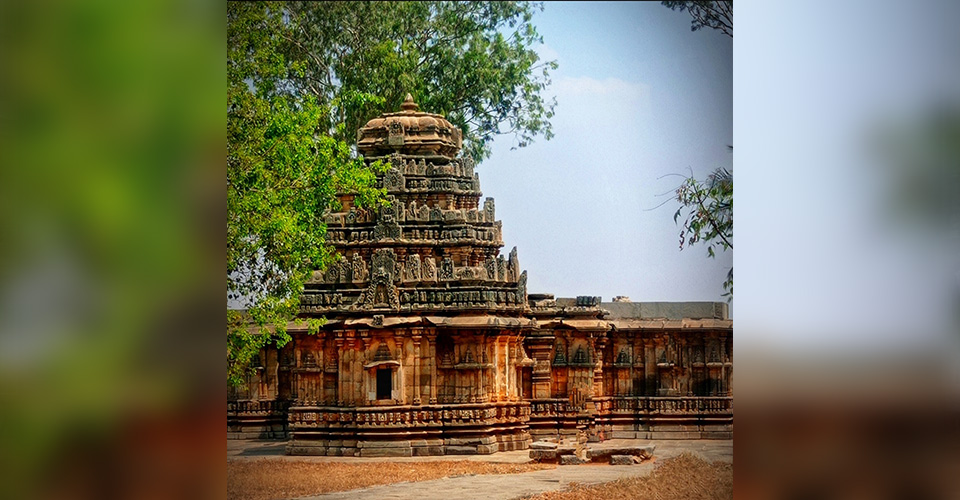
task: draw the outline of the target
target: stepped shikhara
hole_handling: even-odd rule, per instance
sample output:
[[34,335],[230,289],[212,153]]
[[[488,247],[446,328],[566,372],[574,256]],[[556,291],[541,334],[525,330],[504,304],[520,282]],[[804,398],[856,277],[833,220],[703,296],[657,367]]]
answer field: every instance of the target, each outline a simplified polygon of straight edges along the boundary
[[346,194],[340,197],[344,211],[327,215],[328,239],[344,258],[322,274],[317,273],[302,299],[305,312],[327,314],[334,312],[381,312],[385,314],[455,311],[495,312],[509,314],[522,313],[528,309],[526,295],[526,274],[520,270],[515,247],[507,259],[501,255],[501,223],[495,219],[494,199],[486,197],[481,208],[479,182],[472,160],[455,157],[461,146],[461,133],[441,116],[417,111],[418,106],[408,95],[401,112],[386,114],[367,123],[358,133],[358,150],[367,161],[383,160],[392,166],[380,183],[386,189],[389,205],[374,211],[358,209],[353,206],[353,196]]
[[725,303],[601,303],[599,297],[555,299],[549,294],[527,295],[527,273],[520,268],[516,247],[505,257],[493,199],[483,199],[473,161],[459,157],[462,133],[440,115],[422,112],[409,94],[398,113],[385,113],[358,130],[357,149],[367,162],[382,160],[391,166],[378,180],[390,203],[373,211],[356,207],[352,193],[339,193],[342,211],[326,215],[328,238],[342,258],[323,272],[315,272],[301,299],[301,317],[327,319],[317,335],[290,328],[294,341],[281,349],[266,348],[257,361],[258,371],[244,388],[233,389],[228,402],[228,429],[233,437],[289,437],[288,454],[391,456],[484,453],[527,448],[533,437],[564,435],[586,430],[592,438],[726,438],[732,436],[732,321],[727,320]]

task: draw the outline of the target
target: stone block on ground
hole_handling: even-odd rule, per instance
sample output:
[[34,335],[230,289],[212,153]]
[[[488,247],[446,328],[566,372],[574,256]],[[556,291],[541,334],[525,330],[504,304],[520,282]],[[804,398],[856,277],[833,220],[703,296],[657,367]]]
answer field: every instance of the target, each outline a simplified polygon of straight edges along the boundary
[[498,445],[494,444],[484,444],[482,445],[478,445],[476,449],[476,453],[481,454],[492,454],[498,451]]
[[444,455],[444,450],[443,446],[424,446],[420,447],[413,447],[412,450],[414,456],[435,456]]
[[645,459],[651,458],[655,449],[655,444],[648,446],[619,447],[597,448],[590,448],[587,453],[589,458],[594,459],[605,459],[614,455],[623,455],[636,456]]
[[642,462],[639,457],[628,455],[610,455],[610,465],[631,465]]
[[547,461],[554,462],[557,460],[558,454],[556,450],[539,450],[531,449],[529,453],[529,457],[534,460],[539,461]]
[[454,446],[448,445],[444,447],[445,455],[473,455],[478,454],[477,447],[475,446]]
[[560,465],[578,465],[583,464],[588,462],[590,460],[583,460],[575,455],[561,455],[559,460]]
[[383,448],[364,448],[360,449],[360,456],[365,457],[408,457],[412,456],[412,449],[409,447],[404,448],[394,447],[385,447]]
[[558,443],[553,442],[538,441],[530,444],[530,449],[535,450],[556,450],[558,447]]

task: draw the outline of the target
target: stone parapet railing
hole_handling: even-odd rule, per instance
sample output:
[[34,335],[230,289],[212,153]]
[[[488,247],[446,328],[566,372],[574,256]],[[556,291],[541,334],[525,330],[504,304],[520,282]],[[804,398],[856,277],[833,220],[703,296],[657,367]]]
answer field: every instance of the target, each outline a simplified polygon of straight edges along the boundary
[[227,419],[228,439],[281,439],[287,437],[287,423],[290,401],[278,400],[237,400],[227,402]]
[[289,423],[292,430],[328,427],[354,427],[358,429],[398,429],[428,427],[446,427],[488,425],[507,423],[525,423],[530,417],[530,404],[521,402],[496,402],[494,403],[476,403],[409,406],[347,408],[320,406],[291,406],[290,411]]

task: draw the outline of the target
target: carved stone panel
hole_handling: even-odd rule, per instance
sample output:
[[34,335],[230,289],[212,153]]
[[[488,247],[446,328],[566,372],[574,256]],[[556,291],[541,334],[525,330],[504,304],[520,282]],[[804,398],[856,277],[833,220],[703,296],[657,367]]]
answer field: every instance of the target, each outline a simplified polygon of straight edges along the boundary
[[383,187],[390,191],[402,190],[405,186],[405,179],[402,173],[396,169],[390,169],[384,176]]
[[388,239],[400,240],[402,232],[400,225],[395,221],[388,221],[380,220],[375,227],[373,236],[375,240]]
[[517,253],[517,247],[515,246],[511,251],[509,255],[509,259],[507,267],[507,281],[516,281],[519,277],[519,265]]
[[420,281],[421,277],[421,262],[420,255],[417,254],[407,255],[406,267],[405,265],[404,281],[411,281],[413,282]]
[[423,281],[432,282],[437,282],[437,269],[434,257],[426,257],[423,262],[422,277]]
[[404,131],[400,121],[395,120],[388,123],[387,127],[388,129],[388,145],[393,146],[402,146],[404,143]]
[[496,220],[495,211],[495,204],[493,198],[489,197],[485,199],[484,204],[483,210],[484,214],[484,220],[487,222],[493,222]]
[[443,262],[442,260],[439,276],[439,280],[450,280],[454,279],[454,265],[453,260],[449,257],[444,257]]

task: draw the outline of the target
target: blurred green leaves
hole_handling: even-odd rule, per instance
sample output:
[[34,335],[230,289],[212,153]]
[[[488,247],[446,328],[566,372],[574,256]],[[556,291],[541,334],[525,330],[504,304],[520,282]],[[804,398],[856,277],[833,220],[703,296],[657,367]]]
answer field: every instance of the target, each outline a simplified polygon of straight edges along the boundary
[[190,311],[203,307],[210,283],[222,282],[223,152],[222,78],[224,73],[222,7],[190,2],[122,2],[36,3],[4,2],[0,5],[0,232],[0,477],[12,497],[68,442],[87,436],[106,444],[112,431],[132,414],[162,414],[180,409],[203,388],[204,369],[191,352],[172,354],[186,345],[196,354],[215,346],[195,333],[209,328]]

